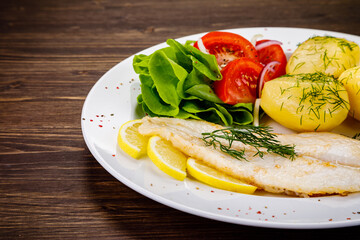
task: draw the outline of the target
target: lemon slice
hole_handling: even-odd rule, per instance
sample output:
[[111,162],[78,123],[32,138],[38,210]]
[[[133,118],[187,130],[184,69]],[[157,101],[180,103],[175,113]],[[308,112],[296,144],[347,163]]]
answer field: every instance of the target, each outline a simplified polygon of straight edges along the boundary
[[221,189],[236,192],[250,194],[254,193],[257,187],[247,184],[241,181],[212,168],[205,165],[201,162],[190,157],[187,161],[187,170],[190,175],[196,179],[211,186]]
[[178,180],[184,180],[186,176],[186,167],[187,157],[180,151],[174,147],[172,145],[170,142],[157,136],[152,136],[149,141],[147,151],[149,157],[156,166],[161,170],[172,177]]
[[144,155],[146,154],[146,149],[148,141],[149,138],[142,135],[138,132],[138,128],[141,124],[141,119],[136,119],[138,120],[132,120],[125,123],[120,127],[118,135],[118,144],[123,151],[129,155],[134,158],[139,158]]

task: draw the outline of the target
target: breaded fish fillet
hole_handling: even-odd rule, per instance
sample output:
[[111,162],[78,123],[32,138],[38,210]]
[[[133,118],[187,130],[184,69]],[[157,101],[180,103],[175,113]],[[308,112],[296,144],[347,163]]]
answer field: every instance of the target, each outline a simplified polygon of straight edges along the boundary
[[[202,133],[209,132],[222,128],[222,126],[198,120],[186,120],[171,118],[153,118],[145,117],[142,124],[139,128],[139,132],[144,135],[158,135],[172,142],[173,145],[188,155],[202,161],[208,165],[244,181],[270,192],[277,193],[295,194],[301,196],[305,196],[329,194],[345,194],[360,191],[360,168],[346,166],[335,163],[331,163],[314,158],[300,155],[293,160],[288,159],[272,153],[265,153],[263,157],[255,156],[252,148],[238,143],[232,146],[235,148],[247,147],[245,153],[247,161],[237,159],[212,147],[206,146],[202,139]],[[316,134],[312,138],[316,144]],[[353,144],[359,144],[358,140],[354,140]]]

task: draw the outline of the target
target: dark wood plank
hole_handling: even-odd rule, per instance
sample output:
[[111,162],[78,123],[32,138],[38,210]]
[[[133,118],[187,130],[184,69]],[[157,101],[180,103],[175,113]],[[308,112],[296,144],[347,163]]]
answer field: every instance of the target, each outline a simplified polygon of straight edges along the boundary
[[148,0],[126,1],[96,0],[92,1],[80,0],[49,1],[3,0],[0,4],[0,239],[37,239],[50,238],[111,239],[156,238],[199,239],[266,238],[281,239],[285,238],[298,239],[341,235],[345,239],[360,233],[358,227],[317,231],[306,230],[300,231],[255,228],[224,223],[198,217],[169,208],[138,194],[115,179],[101,167],[89,152],[82,137],[80,122],[81,109],[87,94],[96,81],[109,69],[117,63],[141,50],[171,38],[220,29],[269,26],[313,28],[336,31],[360,35],[360,16],[358,12],[360,2],[356,0],[303,1],[279,0],[268,1],[226,0],[160,1]]

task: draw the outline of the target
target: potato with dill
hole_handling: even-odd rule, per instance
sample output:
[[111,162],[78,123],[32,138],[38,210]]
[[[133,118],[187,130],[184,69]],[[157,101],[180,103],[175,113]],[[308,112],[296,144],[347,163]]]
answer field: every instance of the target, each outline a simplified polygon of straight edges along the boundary
[[277,122],[290,129],[301,132],[318,131],[329,131],[343,122],[346,118],[349,111],[349,99],[348,94],[344,86],[338,81],[332,77],[321,73],[305,73],[307,74],[286,75],[265,83],[262,93],[261,106],[265,113]]
[[333,75],[336,79],[344,71],[358,65],[360,60],[360,53],[359,46],[355,43],[345,39],[327,36],[315,36],[300,44],[299,46],[292,55],[289,60],[286,67],[286,74],[312,73],[319,72],[329,75]]
[[360,121],[360,66],[359,66],[347,70],[342,73],[339,78],[339,80],[345,87],[349,95],[350,107],[349,115],[354,118]]

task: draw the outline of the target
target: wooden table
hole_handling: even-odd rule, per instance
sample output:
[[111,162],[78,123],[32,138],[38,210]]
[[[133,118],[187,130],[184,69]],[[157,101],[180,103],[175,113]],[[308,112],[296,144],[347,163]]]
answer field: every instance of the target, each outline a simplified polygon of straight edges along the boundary
[[175,210],[145,197],[123,185],[102,168],[90,153],[83,139],[80,124],[81,109],[89,90],[106,71],[119,62],[141,50],[171,38],[220,29],[269,26],[314,28],[360,35],[360,0],[339,1],[311,0],[296,1],[284,0],[262,1],[235,0],[169,1],[142,0],[122,1],[98,0],[89,1],[79,0],[45,1],[2,0],[0,4],[0,222],[0,239],[40,239],[44,238],[59,239],[69,238],[92,239],[123,238],[206,239],[251,238],[298,239],[339,235],[344,238],[359,235],[359,227],[316,231],[267,229],[230,224],[202,218]]

